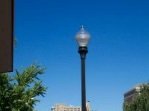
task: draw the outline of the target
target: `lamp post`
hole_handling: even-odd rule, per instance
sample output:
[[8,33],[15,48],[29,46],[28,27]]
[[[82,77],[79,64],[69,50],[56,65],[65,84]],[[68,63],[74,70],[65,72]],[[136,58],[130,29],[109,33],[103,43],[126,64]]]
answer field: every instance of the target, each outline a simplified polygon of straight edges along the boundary
[[87,47],[90,36],[88,32],[85,31],[83,26],[82,26],[80,31],[77,33],[76,38],[77,42],[79,46],[78,53],[80,54],[81,62],[81,89],[82,103],[81,111],[87,111],[86,108],[86,86],[85,82],[86,84],[85,79],[85,61],[86,55],[88,51]]

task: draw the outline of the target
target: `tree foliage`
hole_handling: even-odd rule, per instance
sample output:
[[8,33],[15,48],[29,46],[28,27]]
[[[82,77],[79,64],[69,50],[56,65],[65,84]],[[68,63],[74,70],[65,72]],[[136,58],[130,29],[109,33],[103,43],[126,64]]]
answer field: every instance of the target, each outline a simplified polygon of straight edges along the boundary
[[44,95],[46,91],[46,87],[44,85],[43,87],[42,81],[37,77],[40,75],[44,73],[44,69],[37,65],[32,65],[28,67],[27,68],[20,72],[17,70],[14,76],[10,76],[12,75],[7,73],[0,74],[0,111],[33,111],[34,109],[34,107],[39,100],[39,99],[36,98],[39,96],[44,96]]
[[123,106],[124,111],[149,111],[149,83],[147,84],[142,85],[140,93],[140,94],[134,99],[135,100],[130,103],[126,103],[128,102],[124,103],[124,108]]

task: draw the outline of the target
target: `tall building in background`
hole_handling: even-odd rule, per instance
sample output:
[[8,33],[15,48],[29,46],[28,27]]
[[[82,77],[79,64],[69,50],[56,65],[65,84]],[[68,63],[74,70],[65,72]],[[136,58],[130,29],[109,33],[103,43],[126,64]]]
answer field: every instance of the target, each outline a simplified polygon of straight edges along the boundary
[[143,88],[143,84],[139,84],[141,85],[138,85],[125,93],[124,96],[124,104],[126,102],[130,103],[131,102],[139,95],[140,95],[141,88]]
[[[51,109],[51,111],[81,111],[81,107],[79,106],[67,105],[61,104],[58,104],[54,105]],[[87,111],[90,111],[90,103],[88,102],[86,103]]]
[[124,102],[129,102],[133,101],[138,94],[140,94],[140,86],[137,86],[133,88],[124,94]]

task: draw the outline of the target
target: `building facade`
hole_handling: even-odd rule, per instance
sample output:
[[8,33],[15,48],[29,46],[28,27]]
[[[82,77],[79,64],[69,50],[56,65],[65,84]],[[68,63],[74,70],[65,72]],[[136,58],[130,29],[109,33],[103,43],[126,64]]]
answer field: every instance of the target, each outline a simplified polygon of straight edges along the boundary
[[132,102],[137,96],[141,94],[141,91],[144,86],[145,85],[149,85],[149,83],[143,83],[145,84],[140,84],[128,91],[124,94],[124,102]]
[[139,95],[140,95],[140,90],[141,92],[142,85],[137,85],[137,86],[128,91],[124,94],[124,104],[126,102],[130,103],[131,102]]
[[[79,106],[67,105],[61,104],[58,104],[54,105],[51,109],[51,111],[81,111],[81,107]],[[87,107],[87,111],[90,111],[90,106],[89,102],[87,102],[86,107]]]

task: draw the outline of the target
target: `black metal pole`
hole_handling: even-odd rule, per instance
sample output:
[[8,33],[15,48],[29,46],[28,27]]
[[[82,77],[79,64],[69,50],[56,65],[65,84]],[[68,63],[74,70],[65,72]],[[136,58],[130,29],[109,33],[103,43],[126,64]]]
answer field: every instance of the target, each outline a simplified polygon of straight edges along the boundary
[[85,60],[87,52],[88,52],[87,47],[79,47],[79,51],[78,52],[80,53],[81,61],[81,91],[82,101],[82,105],[81,109],[83,109],[80,111],[87,111],[86,108],[86,87],[85,74]]

